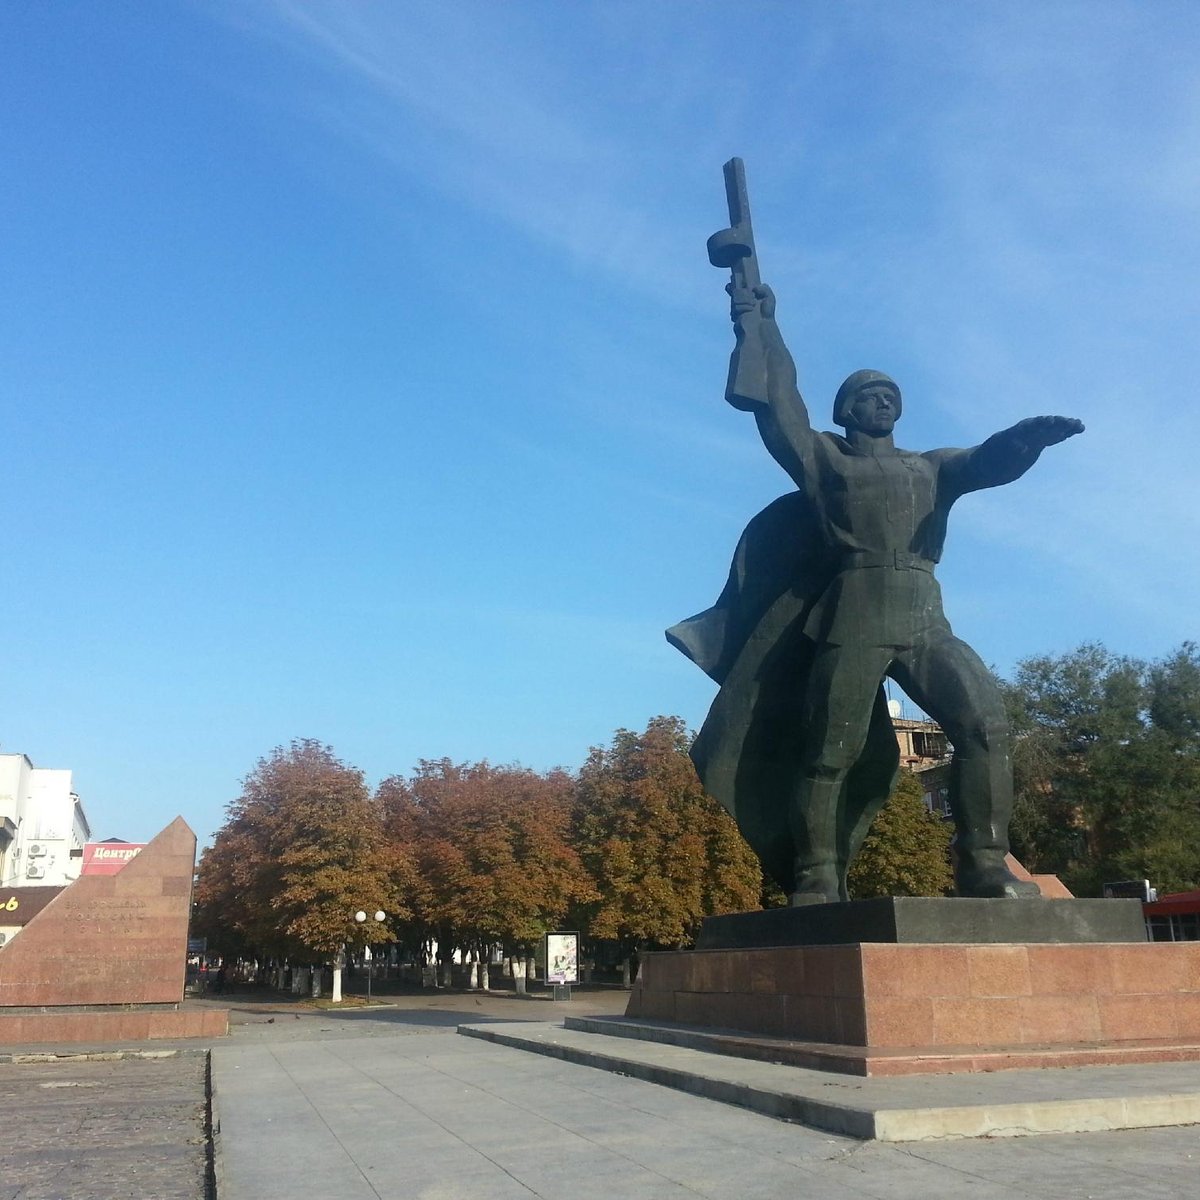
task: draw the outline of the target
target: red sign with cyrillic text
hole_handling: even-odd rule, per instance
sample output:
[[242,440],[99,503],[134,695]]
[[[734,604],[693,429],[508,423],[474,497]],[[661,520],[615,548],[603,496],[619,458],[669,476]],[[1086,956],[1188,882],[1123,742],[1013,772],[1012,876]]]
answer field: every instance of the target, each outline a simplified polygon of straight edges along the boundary
[[116,874],[144,848],[145,843],[105,842],[101,843],[85,843],[81,871],[81,875],[109,875]]

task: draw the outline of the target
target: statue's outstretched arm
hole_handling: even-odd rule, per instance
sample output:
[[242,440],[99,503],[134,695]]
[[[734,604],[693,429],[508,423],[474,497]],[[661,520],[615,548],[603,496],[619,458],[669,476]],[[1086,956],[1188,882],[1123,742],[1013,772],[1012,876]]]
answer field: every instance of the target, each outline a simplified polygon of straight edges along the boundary
[[803,486],[811,458],[814,435],[807,410],[798,388],[795,364],[775,320],[775,296],[765,284],[750,289],[730,288],[732,317],[737,340],[730,378],[739,380],[737,391],[727,391],[727,400],[737,408],[753,412],[763,441],[769,451],[799,486]]
[[952,452],[956,457],[947,460],[943,469],[949,474],[952,487],[959,494],[1012,482],[1021,476],[1036,462],[1042,451],[1084,431],[1084,424],[1077,419],[1060,416],[1039,416],[1022,420],[1012,427],[994,434],[979,446],[967,452]]

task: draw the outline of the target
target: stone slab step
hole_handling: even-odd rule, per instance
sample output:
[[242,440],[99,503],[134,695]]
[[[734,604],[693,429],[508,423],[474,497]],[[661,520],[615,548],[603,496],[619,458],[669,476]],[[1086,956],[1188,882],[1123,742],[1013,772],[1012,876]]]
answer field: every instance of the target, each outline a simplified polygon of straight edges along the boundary
[[801,1124],[867,1140],[895,1142],[1115,1130],[1200,1123],[1200,1071],[1193,1062],[1007,1071],[983,1074],[872,1078],[833,1074],[782,1064],[739,1059],[682,1046],[605,1036],[542,1022],[459,1025],[460,1034],[634,1077]]
[[660,1042],[735,1057],[862,1076],[928,1075],[1025,1069],[1200,1061],[1200,1039],[1145,1039],[1116,1044],[1086,1042],[1002,1047],[957,1046],[878,1048],[796,1040],[735,1030],[706,1029],[674,1022],[612,1016],[565,1017],[565,1028],[582,1032]]

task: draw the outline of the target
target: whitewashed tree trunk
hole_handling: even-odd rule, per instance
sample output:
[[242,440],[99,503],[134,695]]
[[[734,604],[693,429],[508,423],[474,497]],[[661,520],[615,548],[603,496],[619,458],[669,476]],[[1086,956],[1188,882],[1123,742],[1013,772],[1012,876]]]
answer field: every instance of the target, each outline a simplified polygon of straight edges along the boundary
[[479,971],[479,985],[481,990],[486,991],[490,991],[489,970],[489,956],[486,952],[481,959]]
[[534,956],[530,955],[527,959],[526,966],[526,977],[529,982],[536,981],[536,961]]
[[524,959],[515,956],[512,960],[512,973],[516,994],[521,995],[526,994],[526,978],[525,974],[526,966]]
[[479,951],[472,949],[469,956],[467,983],[468,990],[477,990],[478,986],[479,960]]
[[[333,1003],[340,1003],[342,999],[342,972],[346,962],[346,953],[344,944],[335,954],[333,966],[331,999]],[[321,968],[317,968],[317,979]],[[315,989],[314,995],[319,994]]]
[[629,989],[631,986],[630,974],[631,972],[631,964],[628,956],[621,962],[622,982],[622,987]]
[[313,998],[319,998],[321,994],[322,976],[322,969],[319,965],[311,969],[311,994]]

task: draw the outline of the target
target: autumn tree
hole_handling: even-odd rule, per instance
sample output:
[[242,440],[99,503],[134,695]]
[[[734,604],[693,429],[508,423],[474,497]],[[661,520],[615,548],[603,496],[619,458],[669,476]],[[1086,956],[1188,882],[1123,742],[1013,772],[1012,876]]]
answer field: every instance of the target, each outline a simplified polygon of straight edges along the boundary
[[1186,890],[1200,885],[1200,652],[1189,642],[1159,661],[1147,662],[1111,653],[1093,642],[1061,656],[1038,656],[1022,661],[1006,691],[1014,734],[1013,752],[1016,800],[1012,830],[1014,849],[1031,870],[1057,873],[1076,894],[1097,895],[1106,880],[1147,877],[1162,891]]
[[573,785],[570,776],[560,770],[543,774],[518,766],[493,766],[485,762],[461,765],[442,759],[420,762],[411,779],[386,779],[378,791],[390,831],[410,846],[421,878],[415,898],[417,914],[428,934],[436,937],[445,971],[453,948],[468,950],[487,988],[487,947],[501,943],[510,954],[528,954],[546,931],[560,926],[570,906],[594,896],[591,881],[569,839]]
[[626,951],[645,945],[684,947],[691,942],[704,916],[759,908],[763,877],[756,857],[741,837],[732,818],[702,789],[688,754],[689,737],[683,722],[677,717],[656,717],[641,734],[622,729],[615,733],[611,746],[593,748],[578,777],[575,814],[575,838],[586,866],[598,885],[599,897],[581,912],[590,938],[617,940]]
[[848,888],[853,900],[889,896],[940,896],[948,894],[953,884],[949,850],[952,833],[949,823],[927,809],[918,780],[909,772],[903,771],[888,801],[876,817],[858,855],[848,870]]
[[[389,925],[410,915],[402,897],[412,869],[403,852],[385,838],[379,808],[371,799],[361,772],[337,759],[330,747],[306,738],[276,749],[245,778],[241,795],[229,804],[225,823],[201,859],[197,883],[198,927],[220,942],[228,929],[241,943],[263,954],[306,961],[339,955],[345,945],[390,940]],[[357,909],[385,910],[390,921],[357,926],[353,916]]]

